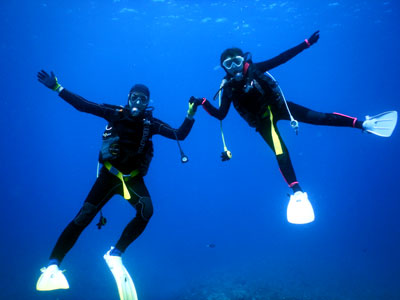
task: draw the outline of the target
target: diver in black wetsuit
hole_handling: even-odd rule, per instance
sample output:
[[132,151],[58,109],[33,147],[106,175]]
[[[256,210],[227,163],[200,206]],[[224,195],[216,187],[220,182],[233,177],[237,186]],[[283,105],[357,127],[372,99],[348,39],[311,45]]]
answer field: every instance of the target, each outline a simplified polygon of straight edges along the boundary
[[[65,229],[59,238],[50,256],[50,262],[49,266],[53,265],[53,274],[59,275],[58,267],[64,257],[73,246],[82,232],[111,197],[117,194],[122,195],[136,210],[136,215],[131,222],[127,225],[118,241],[107,254],[114,256],[120,256],[133,241],[143,232],[153,213],[153,205],[148,191],[143,180],[153,156],[152,136],[158,134],[171,139],[184,140],[193,126],[195,110],[194,105],[190,105],[187,116],[178,130],[174,129],[165,123],[152,116],[152,109],[148,106],[150,94],[146,86],[139,84],[134,85],[130,91],[128,99],[128,103],[125,107],[90,102],[60,86],[54,74],[48,75],[45,71],[38,72],[38,80],[49,88],[58,92],[59,96],[78,110],[98,116],[108,121],[103,137],[103,143],[98,160],[103,166],[81,209]],[[43,288],[53,289],[62,288],[62,283],[53,282],[45,283],[43,278],[42,283]],[[187,161],[187,157],[183,157],[183,162]]]
[[[196,106],[201,105],[212,116],[220,120],[225,118],[232,102],[235,108],[251,127],[255,128],[275,153],[282,174],[294,194],[294,200],[298,202],[302,200],[308,201],[307,194],[303,192],[296,177],[290,158],[289,153],[280,135],[276,125],[278,120],[290,120],[297,133],[298,121],[318,125],[343,126],[357,128],[380,135],[376,131],[375,122],[360,121],[356,118],[337,113],[323,113],[314,111],[294,103],[286,101],[282,92],[274,78],[266,72],[288,61],[304,50],[317,42],[319,38],[319,31],[316,31],[309,39],[271,59],[258,63],[252,63],[250,53],[245,53],[239,48],[228,48],[221,54],[220,61],[222,68],[227,71],[218,94],[223,95],[220,99],[220,108],[215,108],[206,98],[190,98]],[[231,159],[231,154],[224,144],[225,150],[222,154],[222,161]],[[311,222],[314,216],[312,211]]]

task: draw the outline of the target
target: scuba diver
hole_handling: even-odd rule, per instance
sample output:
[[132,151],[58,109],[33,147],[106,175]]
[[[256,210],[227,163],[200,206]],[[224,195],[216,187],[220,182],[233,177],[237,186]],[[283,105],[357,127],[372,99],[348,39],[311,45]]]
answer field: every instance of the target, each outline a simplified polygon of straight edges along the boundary
[[221,157],[223,161],[230,160],[232,153],[227,149],[222,129],[222,121],[228,113],[231,103],[246,122],[258,132],[275,154],[281,172],[286,182],[293,191],[289,203],[287,213],[288,221],[297,224],[308,223],[314,221],[314,212],[308,198],[307,193],[302,190],[295,174],[288,151],[277,128],[277,121],[282,120],[289,120],[297,135],[298,127],[298,122],[302,122],[317,125],[342,126],[356,128],[381,136],[390,136],[396,124],[398,113],[394,111],[381,114],[374,117],[369,117],[364,121],[339,113],[324,113],[315,111],[286,100],[277,82],[268,71],[288,61],[317,42],[319,38],[319,31],[315,31],[310,37],[294,47],[269,60],[257,63],[252,62],[250,53],[244,53],[240,48],[228,48],[221,54],[220,63],[226,74],[214,99],[219,95],[219,108],[214,107],[206,98],[196,98],[192,97],[190,101],[197,106],[201,105],[212,116],[221,120],[221,130],[224,149]]
[[[153,156],[152,136],[158,134],[170,139],[176,140],[180,149],[182,162],[187,162],[188,158],[183,153],[178,140],[184,140],[189,133],[194,123],[193,117],[196,111],[196,105],[190,104],[187,115],[179,129],[173,129],[167,124],[153,117],[152,111],[153,107],[149,106],[150,96],[149,90],[145,85],[135,84],[129,92],[127,105],[123,106],[93,103],[63,88],[58,82],[53,72],[49,74],[42,70],[37,75],[39,82],[58,93],[60,97],[79,111],[92,114],[105,119],[108,123],[103,134],[103,141],[98,161],[102,165],[97,178],[80,210],[64,230],[58,240],[51,254],[48,266],[41,269],[42,273],[37,283],[37,290],[69,289],[69,285],[59,266],[67,253],[73,247],[81,233],[91,222],[106,203],[116,194],[123,196],[136,210],[136,215],[124,229],[120,238],[115,245],[103,256],[116,281],[121,299],[137,299],[136,292],[132,281],[122,262],[121,256],[130,244],[137,239],[146,227],[153,213],[153,206],[150,196],[143,179],[146,174]],[[105,218],[101,215],[100,222],[96,225],[100,227],[106,222]]]

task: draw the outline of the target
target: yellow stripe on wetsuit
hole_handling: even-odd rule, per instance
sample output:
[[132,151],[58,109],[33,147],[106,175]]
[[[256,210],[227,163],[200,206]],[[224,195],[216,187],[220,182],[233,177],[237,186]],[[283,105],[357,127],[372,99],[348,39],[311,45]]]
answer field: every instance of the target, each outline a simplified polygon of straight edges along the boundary
[[[280,155],[283,154],[282,145],[280,141],[279,137],[275,128],[273,120],[273,115],[270,106],[268,106],[269,116],[270,116],[271,128],[271,133],[274,149],[276,155]],[[265,112],[264,116],[266,114]]]
[[139,170],[135,169],[137,170],[132,171],[129,175],[125,175],[117,169],[116,168],[112,166],[110,162],[106,161],[105,163],[104,161],[104,165],[110,172],[121,180],[123,188],[123,195],[124,199],[128,200],[132,198],[131,197],[128,189],[125,183],[125,181],[129,179],[134,177],[139,174]]

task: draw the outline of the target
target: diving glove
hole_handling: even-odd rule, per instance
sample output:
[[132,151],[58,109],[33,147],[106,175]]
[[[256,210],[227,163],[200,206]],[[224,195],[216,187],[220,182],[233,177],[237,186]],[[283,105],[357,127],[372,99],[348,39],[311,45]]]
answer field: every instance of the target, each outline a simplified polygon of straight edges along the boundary
[[37,74],[38,81],[45,85],[47,87],[59,93],[63,90],[63,88],[58,82],[56,77],[52,71],[50,76],[46,71],[42,70]]
[[193,96],[191,96],[189,102],[189,108],[187,113],[189,118],[193,118],[197,110],[197,107],[203,103],[204,99],[205,98],[197,98]]
[[193,103],[196,107],[196,108],[201,105],[202,105],[205,99],[206,98],[197,98],[193,96],[192,95],[189,101],[189,103]]
[[197,105],[196,107],[195,103],[190,103],[189,101],[189,108],[187,112],[188,119],[189,117],[191,120],[194,116],[197,110]]
[[320,36],[319,35],[319,30],[315,32],[308,38],[309,47],[310,46],[311,46],[317,42]]

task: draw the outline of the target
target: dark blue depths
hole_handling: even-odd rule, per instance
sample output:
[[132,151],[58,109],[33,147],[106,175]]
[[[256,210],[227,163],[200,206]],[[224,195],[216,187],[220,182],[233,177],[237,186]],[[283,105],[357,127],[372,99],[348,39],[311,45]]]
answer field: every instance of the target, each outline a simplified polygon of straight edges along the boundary
[[[361,118],[389,110],[399,110],[399,7],[396,1],[184,1],[168,0],[138,1],[3,1],[0,5],[0,52],[2,156],[0,241],[2,262],[0,288],[0,299],[118,299],[116,285],[101,256],[117,241],[124,226],[135,213],[122,198],[116,197],[102,210],[110,222],[101,230],[91,223],[62,264],[71,287],[68,291],[35,292],[35,283],[58,236],[80,207],[95,179],[98,153],[105,121],[79,113],[37,82],[35,76],[40,69],[53,70],[62,85],[94,102],[124,104],[130,87],[139,81],[150,87],[156,116],[177,128],[184,117],[190,95],[212,98],[223,76],[218,57],[226,47],[236,46],[253,53],[254,61],[266,60],[301,42],[317,29],[321,30],[321,37],[317,44],[271,72],[276,77],[289,100],[320,111],[343,113]],[[287,122],[280,122],[280,130],[289,149],[298,178],[316,209],[316,222],[303,226],[288,225],[285,218],[288,190],[279,172],[274,156],[260,137],[232,109],[224,122],[225,134],[233,159],[223,163],[218,158],[222,150],[218,122],[200,108],[192,132],[182,145],[190,160],[189,164],[182,165],[175,142],[158,137],[154,137],[155,155],[146,180],[156,209],[147,230],[126,252],[124,260],[136,284],[140,299],[400,299],[400,259],[398,175],[399,130],[388,139],[361,133],[357,130],[300,125],[300,134],[296,136]]]

